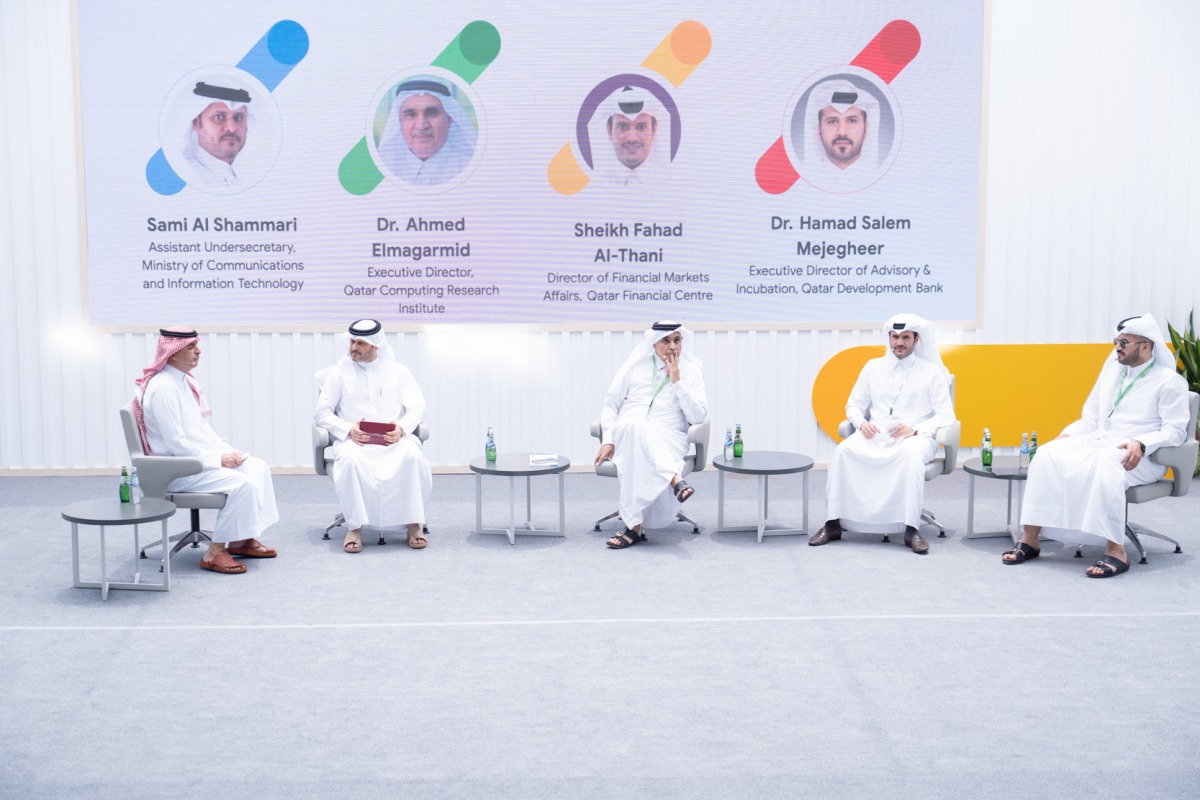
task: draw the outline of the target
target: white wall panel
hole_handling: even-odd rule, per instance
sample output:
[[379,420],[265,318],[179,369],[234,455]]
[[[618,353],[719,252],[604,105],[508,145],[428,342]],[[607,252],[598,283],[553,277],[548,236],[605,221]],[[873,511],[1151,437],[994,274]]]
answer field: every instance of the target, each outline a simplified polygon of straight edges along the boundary
[[[1199,303],[1200,163],[1192,137],[1200,122],[1192,84],[1200,69],[1200,4],[1179,0],[995,0],[992,5],[983,318],[980,329],[940,332],[943,343],[1078,342],[1104,340],[1114,319],[1147,310],[1178,323]],[[0,0],[0,304],[0,470],[109,468],[125,461],[115,415],[154,349],[153,334],[88,332],[83,322],[70,16],[67,0]],[[434,328],[390,336],[397,353],[417,374],[430,403],[429,457],[439,467],[457,467],[480,453],[486,428],[494,425],[501,449],[565,451],[576,463],[590,463],[597,446],[587,433],[609,379],[641,332],[546,332]],[[753,447],[803,450],[824,462],[833,448],[810,415],[809,398],[819,366],[840,349],[879,341],[874,331],[701,331],[697,347],[705,363],[716,447],[725,427],[741,422]],[[208,392],[218,431],[278,467],[306,467],[315,387],[311,373],[332,362],[342,347],[338,333],[217,333],[204,337],[200,378]]]

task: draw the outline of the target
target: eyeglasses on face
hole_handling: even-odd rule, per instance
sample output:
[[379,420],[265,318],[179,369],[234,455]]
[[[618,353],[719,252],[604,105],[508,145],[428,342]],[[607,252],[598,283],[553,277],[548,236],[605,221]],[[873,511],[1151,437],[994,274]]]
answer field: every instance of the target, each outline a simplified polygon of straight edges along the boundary
[[1143,341],[1135,341],[1122,338],[1114,338],[1112,341],[1113,345],[1119,346],[1123,348],[1127,348],[1131,345],[1149,344],[1149,342]]

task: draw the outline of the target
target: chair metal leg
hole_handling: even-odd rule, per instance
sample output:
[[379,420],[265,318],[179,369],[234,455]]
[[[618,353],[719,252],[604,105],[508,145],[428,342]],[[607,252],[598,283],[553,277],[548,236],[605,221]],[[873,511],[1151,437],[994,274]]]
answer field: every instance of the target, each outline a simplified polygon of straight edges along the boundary
[[[194,548],[198,548],[201,543],[212,543],[211,532],[200,530],[200,522],[199,509],[192,508],[190,516],[190,529],[169,537],[168,543],[175,543],[167,558],[173,557],[178,551],[189,544]],[[162,540],[149,542],[145,547],[140,548],[140,558],[147,558],[146,551],[154,547],[162,547]],[[161,565],[158,572],[164,571]]]
[[[168,543],[176,543],[169,554],[172,556],[189,543],[194,547],[199,547],[200,543],[208,543],[212,541],[210,533],[200,529],[199,509],[191,509],[189,530],[173,535],[168,539]],[[147,558],[146,552],[152,548],[162,546],[162,541],[154,541],[148,543],[140,549],[140,558]]]
[[331,538],[329,534],[332,530],[345,524],[345,518],[343,514],[339,513],[336,517],[333,523],[326,527],[323,536],[323,540],[328,540]]
[[1146,557],[1146,550],[1140,540],[1139,535],[1156,538],[1170,543],[1175,545],[1174,553],[1181,554],[1182,550],[1178,541],[1172,538],[1144,527],[1127,522],[1125,528],[1126,535],[1133,542],[1141,557],[1139,563],[1144,564],[1148,563]]
[[939,538],[946,538],[945,527],[939,522],[931,511],[926,510],[922,510],[921,515],[922,522],[933,525],[939,529]]
[[680,511],[677,514],[677,520],[689,524],[693,526],[692,534],[699,534],[700,530],[698,524],[692,519]]
[[615,511],[595,521],[594,530],[596,532],[600,532],[602,523],[615,518],[619,517],[619,511]]

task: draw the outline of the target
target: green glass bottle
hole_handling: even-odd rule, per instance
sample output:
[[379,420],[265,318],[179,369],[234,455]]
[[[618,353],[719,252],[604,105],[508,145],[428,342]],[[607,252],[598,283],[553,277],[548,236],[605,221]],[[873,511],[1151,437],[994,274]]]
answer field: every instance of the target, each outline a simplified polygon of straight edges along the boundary
[[743,456],[744,448],[741,425],[737,424],[733,444],[733,454],[735,458],[740,458]]
[[119,495],[121,503],[129,503],[131,498],[131,493],[130,486],[128,468],[123,465],[121,473],[121,481],[119,489]]
[[487,463],[492,464],[496,463],[497,453],[493,432],[493,429],[489,427],[488,429],[485,447],[485,459]]

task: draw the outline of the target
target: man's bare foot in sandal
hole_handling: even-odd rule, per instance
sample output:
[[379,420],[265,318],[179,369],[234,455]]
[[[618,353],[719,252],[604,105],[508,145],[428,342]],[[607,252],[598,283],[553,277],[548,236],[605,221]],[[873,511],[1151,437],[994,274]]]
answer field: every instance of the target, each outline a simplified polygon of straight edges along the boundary
[[623,532],[607,539],[605,544],[612,549],[624,549],[635,545],[641,541],[646,541],[646,537],[641,531],[642,526],[638,525],[631,529],[627,527]]
[[1002,561],[1006,564],[1019,564],[1040,556],[1039,538],[1041,527],[1037,526],[1026,525],[1016,545],[1002,554]]
[[422,534],[422,526],[418,523],[412,523],[407,526],[407,539],[409,547],[413,549],[424,549],[427,545],[427,541]]
[[361,535],[361,529],[354,529],[346,533],[343,544],[343,550],[348,553],[356,553],[361,552],[362,548]]
[[671,482],[671,486],[677,499],[680,503],[684,502],[694,494],[695,490],[679,475],[675,475]]

